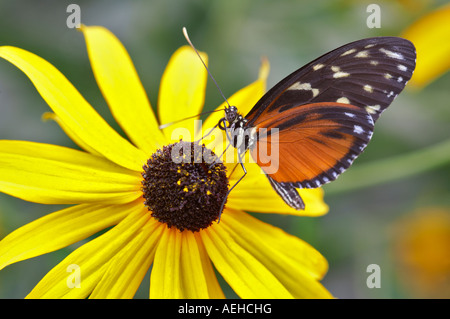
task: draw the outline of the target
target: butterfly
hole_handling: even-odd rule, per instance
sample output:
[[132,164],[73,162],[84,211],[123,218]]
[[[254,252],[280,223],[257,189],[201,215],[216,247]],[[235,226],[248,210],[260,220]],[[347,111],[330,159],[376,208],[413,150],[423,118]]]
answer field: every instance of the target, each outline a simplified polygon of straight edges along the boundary
[[[234,105],[225,108],[225,115],[218,123],[219,128],[226,131],[229,141],[237,150],[240,160],[248,150],[252,157],[265,173],[272,187],[288,205],[298,210],[305,209],[305,205],[296,188],[317,188],[336,179],[340,174],[344,172],[363,151],[372,137],[374,126],[380,115],[393,101],[404,88],[415,70],[416,54],[414,45],[408,40],[397,37],[374,37],[351,42],[323,55],[287,76],[266,93],[254,106],[247,115],[243,116]],[[277,170],[267,169],[269,148],[276,146],[279,156],[275,159]],[[241,162],[244,174],[232,188],[246,175],[247,171]],[[271,133],[275,128],[276,134]]]

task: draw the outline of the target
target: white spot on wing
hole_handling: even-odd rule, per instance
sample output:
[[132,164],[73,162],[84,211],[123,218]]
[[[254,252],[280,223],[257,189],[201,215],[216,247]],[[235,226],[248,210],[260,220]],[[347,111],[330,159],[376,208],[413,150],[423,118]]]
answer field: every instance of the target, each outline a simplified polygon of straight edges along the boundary
[[365,58],[369,57],[368,51],[365,50],[363,51],[358,52],[355,56],[355,58]]
[[365,107],[366,111],[370,114],[374,114],[378,112],[380,110],[381,106],[379,105],[370,105]]
[[312,88],[310,83],[304,83],[296,82],[287,89],[288,90],[303,90],[312,91],[313,97],[316,97],[319,93],[319,89],[315,88]]
[[324,65],[322,64],[317,64],[313,66],[313,70],[316,71],[324,67]]
[[372,86],[368,85],[364,85],[364,87],[363,87],[366,92],[373,93],[373,89]]
[[396,67],[401,71],[407,71],[407,67],[403,65],[400,64]]
[[311,87],[310,83],[305,83],[295,82],[294,84],[290,86],[287,90],[306,90],[306,89],[310,90],[311,88]]
[[354,118],[355,116],[356,115],[352,113],[344,112],[345,115],[349,117]]
[[354,125],[354,133],[358,134],[362,134],[364,131],[362,127],[358,125]]
[[398,59],[400,60],[404,60],[404,58],[402,54],[397,52],[395,52],[382,48],[380,48],[379,51],[385,54],[390,58]]
[[341,54],[341,56],[349,55],[350,54],[355,52],[357,50],[354,48],[352,49],[351,49]]
[[336,100],[337,103],[347,104],[351,104],[350,103],[349,99],[345,97],[342,97]]
[[348,77],[350,74],[346,72],[338,71],[339,72],[335,72],[333,75],[333,78],[337,78]]
[[334,72],[339,72],[340,71],[340,67],[336,66],[331,66],[331,70]]

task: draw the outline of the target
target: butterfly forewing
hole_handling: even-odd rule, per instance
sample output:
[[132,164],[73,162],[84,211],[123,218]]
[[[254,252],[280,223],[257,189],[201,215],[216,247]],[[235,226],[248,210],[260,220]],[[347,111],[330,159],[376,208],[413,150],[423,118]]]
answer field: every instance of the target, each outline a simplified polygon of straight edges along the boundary
[[322,102],[335,102],[354,105],[363,109],[371,115],[375,122],[381,113],[403,89],[412,75],[415,65],[416,56],[414,47],[408,40],[394,37],[378,37],[365,39],[350,43],[323,55],[290,75],[276,85],[264,95],[247,115],[249,126],[257,125],[261,120],[302,104]]

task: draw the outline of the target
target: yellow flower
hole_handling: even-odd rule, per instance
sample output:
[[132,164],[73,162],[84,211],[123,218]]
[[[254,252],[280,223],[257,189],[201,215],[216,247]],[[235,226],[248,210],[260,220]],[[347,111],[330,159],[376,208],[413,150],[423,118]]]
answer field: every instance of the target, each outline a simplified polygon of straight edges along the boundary
[[450,209],[447,207],[424,207],[396,221],[392,230],[393,240],[393,251],[396,269],[401,285],[411,298],[450,298]]
[[[191,47],[180,47],[170,60],[161,81],[158,104],[159,122],[155,116],[129,55],[116,37],[103,27],[81,27],[96,80],[115,118],[130,140],[125,139],[110,127],[62,74],[47,61],[27,51],[13,47],[0,47],[0,56],[15,65],[25,73],[54,112],[43,116],[57,121],[62,128],[84,151],[53,145],[22,141],[0,140],[0,191],[25,200],[45,204],[75,204],[70,207],[51,213],[12,232],[0,242],[0,269],[13,263],[53,251],[80,241],[110,227],[107,231],[77,248],[47,274],[29,294],[28,298],[132,298],[151,265],[150,298],[220,298],[224,295],[215,275],[214,267],[241,298],[330,298],[330,294],[319,282],[327,270],[327,262],[321,254],[305,242],[251,216],[243,211],[317,216],[328,212],[321,190],[301,190],[307,209],[299,212],[288,207],[271,188],[266,178],[255,164],[246,164],[249,174],[230,194],[220,221],[191,231],[174,227],[152,216],[149,205],[173,208],[174,203],[180,203],[184,196],[202,190],[201,200],[214,196],[214,181],[185,183],[177,174],[183,170],[163,171],[173,184],[161,198],[147,188],[154,185],[150,160],[164,161],[164,151],[173,143],[172,134],[177,127],[188,127],[194,138],[202,135],[202,130],[193,126],[194,121],[182,121],[160,131],[157,124],[171,122],[200,113],[203,106],[207,74]],[[245,114],[264,92],[268,66],[263,62],[259,79],[231,96],[229,100]],[[232,186],[240,176],[235,173],[225,180]],[[216,122],[222,113],[214,113],[205,124]],[[72,285],[75,274],[79,276],[79,285]],[[177,194],[172,190],[178,187],[188,190]],[[220,139],[209,143],[217,145],[224,142]],[[225,164],[230,172],[234,164]],[[71,271],[78,268],[78,274]]]
[[446,72],[450,69],[450,61],[449,57],[450,53],[450,6],[448,4],[420,18],[403,32],[402,36],[414,43],[417,53],[417,63],[415,71],[411,79],[410,83],[413,87],[422,88]]

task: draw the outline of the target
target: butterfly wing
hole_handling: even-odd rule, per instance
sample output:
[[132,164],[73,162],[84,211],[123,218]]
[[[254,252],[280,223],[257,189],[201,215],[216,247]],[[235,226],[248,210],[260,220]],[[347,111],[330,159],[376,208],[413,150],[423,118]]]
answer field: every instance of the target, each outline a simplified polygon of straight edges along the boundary
[[275,182],[283,186],[303,188],[314,188],[334,180],[346,169],[351,165],[353,161],[364,149],[372,136],[374,123],[371,116],[361,108],[351,105],[335,103],[314,103],[291,108],[267,119],[256,126],[256,142],[250,150],[252,157],[269,177]]
[[266,175],[268,178],[270,183],[273,188],[284,201],[290,206],[298,210],[303,210],[305,209],[305,205],[301,197],[294,186],[290,184],[282,184],[277,182],[272,178],[270,176]]
[[[304,209],[304,204],[295,188],[314,188],[336,179],[364,149],[372,136],[374,122],[403,89],[411,77],[415,68],[416,54],[413,44],[407,40],[395,37],[377,37],[352,42],[325,54],[289,75],[270,90],[260,99],[246,116],[248,128],[256,128],[257,136],[252,139],[256,141],[250,151],[252,156],[266,173],[272,186],[288,205],[297,209]],[[278,153],[280,157],[268,156],[269,152]],[[269,133],[274,129],[278,129],[277,135]]]
[[267,118],[302,104],[325,102],[335,102],[354,105],[367,111],[375,122],[383,112],[403,89],[410,78],[415,68],[416,55],[414,45],[407,40],[396,37],[375,37],[352,42],[325,54],[289,75],[270,90],[263,96],[246,116],[249,128],[256,125]]

